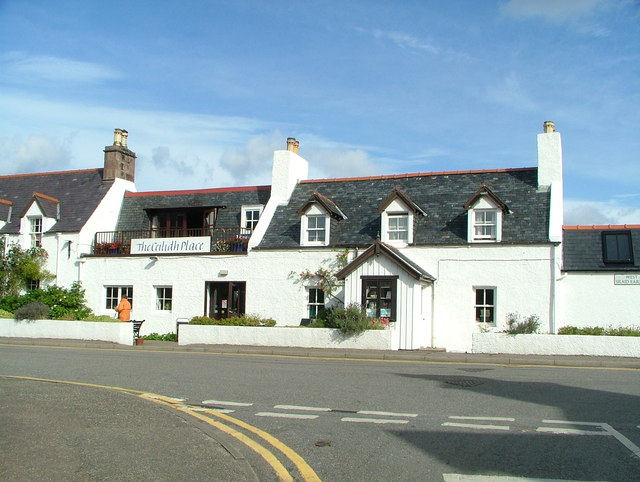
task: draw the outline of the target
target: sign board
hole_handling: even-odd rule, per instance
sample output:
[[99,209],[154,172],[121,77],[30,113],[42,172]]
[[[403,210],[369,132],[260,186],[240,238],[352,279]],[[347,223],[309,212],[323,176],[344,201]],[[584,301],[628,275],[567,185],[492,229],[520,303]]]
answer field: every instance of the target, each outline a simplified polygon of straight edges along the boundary
[[207,236],[201,237],[160,238],[131,239],[131,254],[146,254],[171,253],[201,253],[210,252],[211,248],[211,238]]
[[640,285],[640,274],[615,274],[614,277],[614,285]]

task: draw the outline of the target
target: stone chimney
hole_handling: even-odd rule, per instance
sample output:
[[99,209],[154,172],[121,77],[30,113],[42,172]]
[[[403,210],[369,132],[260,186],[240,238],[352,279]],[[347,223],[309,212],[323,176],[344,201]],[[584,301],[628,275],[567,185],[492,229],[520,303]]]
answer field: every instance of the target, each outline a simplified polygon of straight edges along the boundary
[[113,145],[105,147],[103,181],[112,181],[118,178],[134,182],[135,178],[135,162],[136,156],[134,152],[127,148],[128,131],[121,129],[115,129]]

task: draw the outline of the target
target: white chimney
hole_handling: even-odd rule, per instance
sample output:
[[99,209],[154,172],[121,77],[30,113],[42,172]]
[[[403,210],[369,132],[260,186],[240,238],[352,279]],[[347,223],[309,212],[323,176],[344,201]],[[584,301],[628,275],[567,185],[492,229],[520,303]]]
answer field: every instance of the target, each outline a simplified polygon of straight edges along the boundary
[[282,205],[288,202],[293,191],[298,182],[308,178],[308,163],[305,159],[298,155],[299,142],[292,138],[287,138],[287,150],[282,150],[274,151],[272,173],[271,197],[278,199],[278,204]]
[[555,131],[555,124],[551,121],[545,121],[543,127],[543,133],[537,135],[538,157],[538,191],[550,191],[550,197],[549,240],[553,242],[562,242],[563,210],[563,187],[562,150],[560,133]]

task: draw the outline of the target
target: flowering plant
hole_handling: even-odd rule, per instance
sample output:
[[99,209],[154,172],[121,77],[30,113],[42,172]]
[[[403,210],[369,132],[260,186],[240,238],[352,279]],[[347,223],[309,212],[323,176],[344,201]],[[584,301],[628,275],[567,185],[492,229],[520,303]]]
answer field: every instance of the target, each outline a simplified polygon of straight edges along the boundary
[[372,318],[371,320],[369,329],[378,330],[383,330],[389,328],[390,324],[390,319],[386,317],[382,317],[378,318]]

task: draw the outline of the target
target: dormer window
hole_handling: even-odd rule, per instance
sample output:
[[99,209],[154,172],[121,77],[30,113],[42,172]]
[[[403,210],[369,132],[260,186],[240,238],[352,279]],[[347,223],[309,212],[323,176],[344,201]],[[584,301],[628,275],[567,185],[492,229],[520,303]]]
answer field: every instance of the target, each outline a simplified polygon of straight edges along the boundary
[[425,213],[406,193],[398,188],[394,188],[390,196],[387,197],[380,206],[378,211],[381,215],[381,241],[389,243],[398,246],[402,246],[413,243],[413,231],[414,219],[416,215],[424,215]]
[[633,263],[634,261],[631,236],[631,231],[611,231],[611,232],[602,232],[602,239],[603,261],[606,263]]
[[323,195],[318,192],[314,192],[309,200],[297,213],[301,215],[300,234],[301,246],[328,246],[330,241],[330,232],[332,221],[336,222],[347,218],[342,211],[331,199]]
[[31,241],[31,247],[41,247],[42,243],[42,236],[43,230],[42,217],[29,217],[30,228],[30,232],[29,230]]
[[468,242],[500,242],[502,239],[502,228],[503,214],[508,212],[508,208],[486,185],[482,185],[480,189],[474,194],[464,206],[468,213]]

